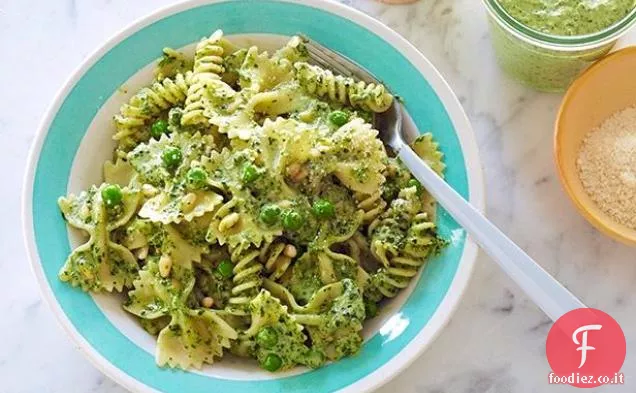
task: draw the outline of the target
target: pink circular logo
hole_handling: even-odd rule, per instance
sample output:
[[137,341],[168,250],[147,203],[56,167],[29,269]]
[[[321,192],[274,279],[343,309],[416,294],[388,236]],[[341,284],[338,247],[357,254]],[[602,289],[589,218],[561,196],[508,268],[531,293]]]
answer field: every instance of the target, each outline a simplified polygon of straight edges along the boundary
[[567,313],[557,320],[550,330],[546,341],[546,352],[547,358],[553,372],[549,377],[549,383],[566,383],[572,386],[586,388],[595,387],[605,384],[614,384],[623,383],[622,377],[619,373],[626,357],[626,342],[624,334],[620,326],[611,316],[600,310],[589,308],[581,308]]

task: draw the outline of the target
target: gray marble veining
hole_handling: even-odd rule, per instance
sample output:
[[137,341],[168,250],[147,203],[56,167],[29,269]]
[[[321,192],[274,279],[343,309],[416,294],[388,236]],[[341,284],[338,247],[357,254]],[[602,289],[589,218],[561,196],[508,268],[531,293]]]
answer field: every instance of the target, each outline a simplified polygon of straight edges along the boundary
[[[552,160],[552,126],[561,96],[531,92],[503,75],[496,65],[487,30],[486,17],[479,0],[424,0],[409,6],[389,6],[369,0],[346,0],[342,1],[373,16],[403,34],[440,70],[460,99],[471,120],[479,143],[487,188],[487,210],[489,217],[587,304],[612,314],[621,324],[628,339],[628,356],[623,368],[627,385],[598,388],[596,392],[636,392],[636,359],[630,350],[636,347],[636,291],[636,262],[633,249],[613,242],[593,229],[577,214],[559,185]],[[0,48],[4,56],[0,68],[0,136],[3,195],[0,206],[2,250],[0,284],[0,393],[63,392],[121,393],[123,389],[97,371],[72,344],[42,300],[27,263],[19,226],[20,218],[19,197],[28,148],[42,115],[65,79],[91,51],[121,28],[171,0],[143,1],[113,0],[54,1],[22,0],[0,0]],[[526,393],[575,390],[571,387],[547,385],[549,368],[545,356],[545,339],[551,323],[486,256],[481,255],[468,289],[453,319],[429,349],[402,373],[378,392],[431,393]],[[636,43],[635,31],[622,44]]]

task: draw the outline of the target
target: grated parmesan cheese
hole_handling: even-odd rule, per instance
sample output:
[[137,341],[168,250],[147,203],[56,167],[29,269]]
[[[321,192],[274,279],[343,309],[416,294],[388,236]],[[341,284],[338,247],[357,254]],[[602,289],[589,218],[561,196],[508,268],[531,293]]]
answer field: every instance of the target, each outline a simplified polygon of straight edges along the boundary
[[614,114],[587,135],[581,145],[578,156],[577,163],[578,172],[584,188],[593,201],[597,204],[599,208],[618,222],[636,230],[636,107],[630,107]]

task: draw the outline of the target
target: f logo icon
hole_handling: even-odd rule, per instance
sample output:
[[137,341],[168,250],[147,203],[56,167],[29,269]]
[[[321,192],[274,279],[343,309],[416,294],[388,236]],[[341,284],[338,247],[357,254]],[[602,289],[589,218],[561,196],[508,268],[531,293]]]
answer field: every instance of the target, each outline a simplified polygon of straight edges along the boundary
[[[602,327],[602,325],[586,325],[579,328],[575,330],[572,336],[572,339],[574,343],[581,346],[577,348],[577,351],[581,351],[581,361],[579,367],[579,369],[583,367],[586,361],[587,355],[587,350],[595,350],[595,348],[587,345],[588,343],[588,331],[593,330],[600,330]],[[581,342],[580,343],[577,337],[580,332],[582,337]]]
[[550,330],[546,343],[546,356],[554,375],[567,378],[571,376],[588,376],[593,378],[594,383],[584,382],[577,382],[577,378],[567,379],[568,383],[577,387],[596,387],[608,382],[597,382],[601,376],[600,381],[604,381],[606,375],[608,381],[619,372],[625,359],[626,351],[626,343],[624,334],[619,324],[609,315],[599,310],[586,308],[570,311],[557,320]]

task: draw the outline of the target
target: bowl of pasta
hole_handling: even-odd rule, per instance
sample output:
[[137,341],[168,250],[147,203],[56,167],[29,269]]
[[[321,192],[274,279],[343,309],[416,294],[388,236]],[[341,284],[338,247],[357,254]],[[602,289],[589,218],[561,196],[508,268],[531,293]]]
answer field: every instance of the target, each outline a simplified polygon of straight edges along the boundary
[[[142,392],[225,391],[363,392],[376,388],[405,367],[430,344],[449,319],[470,277],[477,248],[383,144],[373,121],[396,100],[403,102],[413,149],[469,201],[483,209],[483,189],[479,159],[471,127],[456,97],[437,71],[414,47],[384,25],[344,5],[327,1],[247,0],[223,1],[191,0],[156,12],[125,29],[90,56],[63,87],[43,121],[30,155],[23,196],[24,232],[32,266],[44,296],[71,337],[100,370],[130,390]],[[372,84],[339,75],[312,62],[301,34],[358,62],[384,83]]]

